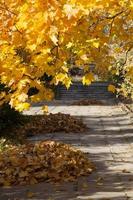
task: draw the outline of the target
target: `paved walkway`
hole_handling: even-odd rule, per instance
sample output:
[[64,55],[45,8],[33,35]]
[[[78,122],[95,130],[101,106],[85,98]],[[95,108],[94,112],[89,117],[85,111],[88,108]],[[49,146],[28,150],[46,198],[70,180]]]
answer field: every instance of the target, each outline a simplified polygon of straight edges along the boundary
[[[51,134],[49,133],[44,136],[40,136],[32,138],[32,140],[50,139],[54,140],[61,141],[71,144],[88,154],[88,157],[94,162],[97,167],[97,169],[94,173],[87,177],[79,178],[76,182],[72,183],[65,183],[53,185],[48,183],[43,183],[31,186],[23,187],[15,187],[11,189],[0,189],[0,200],[8,200],[6,199],[15,200],[23,200],[27,199],[27,192],[29,191],[35,193],[32,199],[37,200],[126,200],[128,199],[133,200],[133,125],[131,122],[130,118],[120,107],[116,105],[98,106],[73,106],[60,104],[50,105],[50,112],[55,113],[59,112],[66,113],[82,118],[89,128],[88,132],[80,134],[76,133],[67,134],[61,133]],[[40,106],[34,106],[30,112],[30,114],[40,114]]]

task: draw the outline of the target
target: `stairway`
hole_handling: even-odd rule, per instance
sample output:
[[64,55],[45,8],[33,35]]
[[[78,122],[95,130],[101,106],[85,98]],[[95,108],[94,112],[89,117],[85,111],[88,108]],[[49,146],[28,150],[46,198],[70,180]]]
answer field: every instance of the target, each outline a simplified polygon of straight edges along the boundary
[[114,100],[115,98],[114,94],[108,92],[108,87],[109,83],[107,82],[95,82],[93,83],[89,86],[82,86],[84,85],[80,82],[74,82],[68,90],[63,86],[59,85],[58,87],[57,85],[55,99],[58,100],[73,100],[88,99],[105,100]]

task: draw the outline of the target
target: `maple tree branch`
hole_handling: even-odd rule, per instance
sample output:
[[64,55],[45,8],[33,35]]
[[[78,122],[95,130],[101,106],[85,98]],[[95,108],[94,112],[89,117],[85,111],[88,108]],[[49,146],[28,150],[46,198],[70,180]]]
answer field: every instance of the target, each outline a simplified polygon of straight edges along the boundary
[[29,78],[30,80],[34,81],[35,79],[31,77],[31,76],[27,74],[23,74],[23,78],[25,76]]
[[20,33],[22,36],[23,33],[18,29],[16,25],[15,24],[16,31]]
[[110,36],[112,34],[113,24],[115,19],[113,18],[110,25]]
[[[0,6],[0,9],[5,11],[5,10],[14,15],[18,15],[14,12],[13,11],[9,10],[9,9],[5,3]],[[4,5],[2,6],[2,5]],[[3,6],[5,6],[3,7]]]
[[127,11],[125,10],[124,12],[124,10],[120,12],[115,14],[116,15],[105,17],[107,19],[114,19],[125,12]]

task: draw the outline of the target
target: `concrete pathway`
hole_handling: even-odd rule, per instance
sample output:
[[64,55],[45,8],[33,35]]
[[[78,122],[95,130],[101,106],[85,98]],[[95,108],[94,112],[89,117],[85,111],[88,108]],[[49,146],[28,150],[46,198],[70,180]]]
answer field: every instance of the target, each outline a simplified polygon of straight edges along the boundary
[[[97,167],[97,169],[94,173],[87,177],[79,178],[76,182],[57,184],[43,183],[31,186],[19,187],[8,188],[0,189],[0,200],[23,200],[28,199],[27,194],[29,191],[34,193],[32,199],[37,200],[129,200],[127,199],[133,200],[133,125],[129,116],[117,105],[95,106],[72,106],[66,103],[57,102],[49,106],[50,112],[55,113],[59,112],[66,113],[82,118],[89,128],[88,132],[80,134],[76,133],[71,133],[67,134],[63,133],[56,133],[52,134],[50,133],[36,137],[32,138],[32,140],[39,140],[50,139],[58,141],[62,141],[66,143],[70,144],[76,147],[86,153],[90,159],[94,162]],[[39,105],[35,105],[27,114],[39,114],[41,113]]]

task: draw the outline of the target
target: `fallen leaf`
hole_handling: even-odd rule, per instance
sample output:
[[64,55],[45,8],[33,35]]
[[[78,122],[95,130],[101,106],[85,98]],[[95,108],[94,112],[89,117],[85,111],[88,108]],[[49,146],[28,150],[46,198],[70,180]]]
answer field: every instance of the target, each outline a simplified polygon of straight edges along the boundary
[[131,172],[125,169],[123,169],[122,172],[125,173],[131,173]]
[[35,197],[35,193],[29,191],[27,194],[28,199],[29,198],[31,198]]
[[71,104],[74,105],[86,105],[84,106],[89,105],[103,105],[105,104],[101,101],[93,99],[84,99],[82,100],[76,101]]
[[49,112],[48,108],[49,107],[45,105],[45,106],[42,107],[43,114],[44,113],[48,113]]
[[114,93],[116,92],[116,87],[113,85],[109,85],[108,87],[108,91]]
[[84,189],[88,188],[88,184],[87,183],[83,183],[82,188]]

